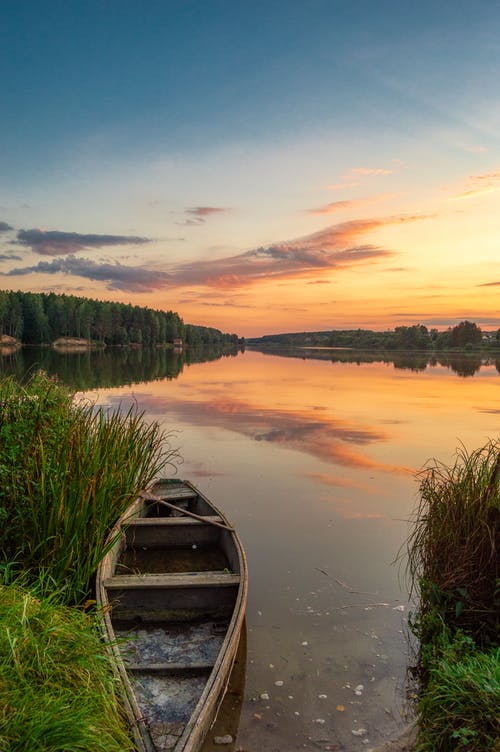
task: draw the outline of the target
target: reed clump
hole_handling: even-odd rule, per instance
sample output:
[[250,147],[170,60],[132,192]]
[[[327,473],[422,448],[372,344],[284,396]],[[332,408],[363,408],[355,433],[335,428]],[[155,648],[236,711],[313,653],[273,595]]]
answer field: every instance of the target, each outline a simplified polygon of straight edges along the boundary
[[148,424],[137,409],[108,411],[83,401],[75,401],[73,393],[41,372],[37,373],[22,387],[10,378],[0,381],[0,549],[4,564],[18,571],[29,572],[34,581],[52,579],[54,589],[66,603],[77,604],[87,599],[99,561],[105,553],[109,531],[130,503],[166,466],[175,462],[177,452],[170,446],[169,437],[156,423]]
[[416,752],[454,752],[461,749],[470,752],[500,751],[500,722],[498,714],[500,703],[500,651],[499,647],[500,589],[499,555],[500,543],[500,442],[491,440],[483,447],[470,453],[461,448],[452,467],[433,461],[420,473],[420,499],[416,512],[413,530],[408,540],[408,567],[411,589],[419,595],[419,607],[410,624],[420,643],[420,657],[417,673],[420,680],[419,711],[419,730]]
[[470,453],[463,448],[458,451],[455,463],[450,467],[435,461],[425,467],[420,476],[420,498],[413,529],[408,541],[408,558],[412,589],[420,591],[420,620],[429,612],[438,613],[452,630],[462,629],[472,636],[479,646],[497,643],[499,634],[500,578],[499,563],[500,541],[500,441],[490,441],[485,446]]
[[92,752],[132,752],[135,748],[129,736],[118,699],[119,690],[111,665],[100,640],[95,620],[79,609],[62,606],[49,598],[39,599],[20,587],[0,585],[0,749],[4,752],[48,752],[56,750],[77,750]]

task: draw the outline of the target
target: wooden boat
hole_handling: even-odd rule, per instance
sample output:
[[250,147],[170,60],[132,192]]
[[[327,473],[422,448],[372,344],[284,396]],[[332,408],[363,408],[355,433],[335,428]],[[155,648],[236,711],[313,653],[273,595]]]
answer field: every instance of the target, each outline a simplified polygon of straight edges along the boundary
[[248,580],[246,558],[238,536],[225,517],[206,497],[189,482],[157,481],[150,490],[141,494],[117,523],[110,536],[110,547],[99,568],[96,585],[97,599],[102,608],[105,638],[114,655],[122,683],[125,708],[139,752],[195,752],[199,750],[223,699],[234,661],[244,621]]

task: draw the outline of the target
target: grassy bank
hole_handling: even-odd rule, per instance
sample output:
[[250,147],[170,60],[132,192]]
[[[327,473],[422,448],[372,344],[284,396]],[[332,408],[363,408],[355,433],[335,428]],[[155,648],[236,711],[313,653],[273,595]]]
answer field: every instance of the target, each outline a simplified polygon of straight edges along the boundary
[[92,586],[98,564],[104,553],[110,528],[141,489],[148,485],[177,457],[157,424],[148,424],[137,410],[107,411],[75,398],[71,391],[39,372],[22,386],[11,379],[0,380],[0,748],[6,752],[71,750],[107,752],[132,749],[116,698],[116,688],[110,663],[99,637],[99,616],[86,614],[82,605],[92,601]]
[[500,580],[498,557],[500,545],[500,443],[491,440],[486,446],[471,453],[461,450],[453,467],[434,462],[425,468],[420,479],[420,500],[413,530],[409,540],[409,569],[413,589],[418,590],[420,606],[411,626],[420,640],[420,683],[418,752],[451,752],[459,749],[473,752],[500,751],[500,652],[499,648]]
[[37,598],[27,591],[16,586],[0,586],[0,725],[0,748],[5,752],[32,752],[66,750],[101,752],[131,752],[135,748],[129,737],[119,705],[119,692],[109,660],[103,650],[95,619],[84,614],[82,610],[59,605],[54,599]]

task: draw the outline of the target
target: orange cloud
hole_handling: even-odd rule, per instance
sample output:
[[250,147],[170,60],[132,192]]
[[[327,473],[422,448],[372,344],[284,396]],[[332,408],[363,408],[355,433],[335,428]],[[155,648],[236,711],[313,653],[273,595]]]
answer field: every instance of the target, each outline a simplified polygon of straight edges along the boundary
[[311,214],[318,215],[332,214],[338,211],[351,209],[364,204],[371,204],[385,200],[394,198],[395,194],[381,193],[364,198],[361,198],[349,200],[341,200],[329,203],[323,206],[317,208],[307,209],[306,212]]
[[309,213],[316,215],[330,214],[339,211],[346,209],[350,209],[360,203],[360,201],[350,200],[340,201],[332,202],[322,207],[311,209],[305,210]]

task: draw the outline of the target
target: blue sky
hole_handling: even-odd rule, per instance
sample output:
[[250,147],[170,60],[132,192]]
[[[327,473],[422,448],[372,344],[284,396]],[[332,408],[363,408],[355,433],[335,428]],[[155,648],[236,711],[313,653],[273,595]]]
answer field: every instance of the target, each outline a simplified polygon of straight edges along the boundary
[[[304,328],[328,328],[359,324],[382,328],[417,319],[440,325],[468,316],[496,326],[494,291],[500,277],[495,195],[500,174],[499,140],[500,6],[494,2],[344,2],[317,0],[278,2],[134,2],[7,2],[0,8],[0,62],[4,92],[0,131],[0,221],[12,229],[0,233],[0,287],[62,291],[176,309],[188,321],[253,332]],[[429,295],[430,263],[440,281],[447,277],[449,286]],[[44,242],[29,242],[36,236],[21,234],[36,230],[49,233]],[[465,209],[450,203],[462,195],[472,197]]]

